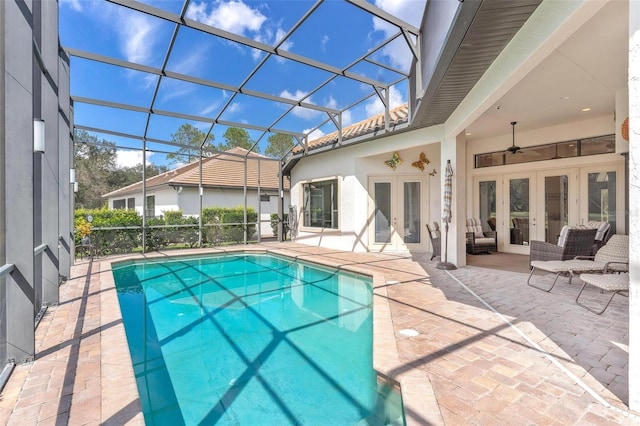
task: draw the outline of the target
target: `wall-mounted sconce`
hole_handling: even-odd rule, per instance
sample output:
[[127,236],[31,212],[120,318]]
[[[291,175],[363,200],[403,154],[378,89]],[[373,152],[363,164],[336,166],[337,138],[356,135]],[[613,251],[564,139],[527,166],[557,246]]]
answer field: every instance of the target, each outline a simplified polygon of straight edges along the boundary
[[73,182],[73,192],[76,193],[78,192],[78,188],[79,188],[78,182]]
[[70,171],[70,183],[76,183],[76,172],[74,168],[71,168]]
[[44,153],[45,149],[45,121],[41,119],[34,118],[33,123],[33,146],[34,152],[40,153]]

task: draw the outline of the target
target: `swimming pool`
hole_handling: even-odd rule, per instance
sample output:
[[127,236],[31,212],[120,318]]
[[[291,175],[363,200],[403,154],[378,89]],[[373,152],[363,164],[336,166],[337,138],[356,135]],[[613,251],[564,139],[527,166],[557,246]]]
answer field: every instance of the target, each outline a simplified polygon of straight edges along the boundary
[[370,278],[295,261],[288,258],[259,254],[232,254],[200,257],[137,261],[114,264],[113,272],[146,424],[207,424],[244,425],[279,424],[331,425],[371,424],[404,424],[400,396],[387,387],[378,385],[372,365],[372,292]]

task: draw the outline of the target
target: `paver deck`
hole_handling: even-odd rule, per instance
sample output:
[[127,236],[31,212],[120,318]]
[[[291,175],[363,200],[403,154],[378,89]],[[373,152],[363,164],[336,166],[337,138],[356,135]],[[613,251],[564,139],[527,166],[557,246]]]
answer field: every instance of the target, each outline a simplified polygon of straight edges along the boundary
[[[617,296],[604,314],[598,317],[573,303],[579,286],[562,279],[550,294],[526,286],[526,273],[471,266],[452,271],[436,270],[437,261],[429,261],[430,254],[414,254],[412,258],[382,254],[349,253],[291,243],[275,243],[249,247],[253,250],[269,250],[339,267],[348,267],[375,274],[374,331],[376,366],[384,376],[401,383],[408,425],[419,424],[518,424],[573,425],[640,424],[640,417],[627,409],[628,327],[628,299]],[[92,263],[82,262],[72,268],[72,277],[60,287],[60,305],[49,308],[36,330],[36,361],[16,367],[0,396],[0,425],[53,425],[144,424],[110,270],[110,259],[97,259]],[[604,297],[596,288],[585,290],[586,301],[596,303]],[[408,337],[401,330],[414,329],[419,335]]]

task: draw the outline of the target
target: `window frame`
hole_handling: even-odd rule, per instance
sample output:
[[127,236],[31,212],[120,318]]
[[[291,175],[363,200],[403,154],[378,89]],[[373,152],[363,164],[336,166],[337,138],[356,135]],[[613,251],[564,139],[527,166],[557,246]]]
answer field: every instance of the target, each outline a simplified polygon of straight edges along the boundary
[[[155,195],[147,195],[145,200],[144,211],[145,216],[147,219],[154,218],[155,218]],[[151,210],[149,207],[149,202],[151,199],[153,208]],[[153,214],[149,215],[149,211],[153,212],[151,213]]]
[[[313,232],[324,231],[340,231],[341,222],[341,180],[339,176],[331,176],[327,177],[307,180],[300,182],[301,186],[300,201],[300,209],[302,218],[300,226],[302,230]],[[306,202],[307,188],[313,184],[327,184],[331,185],[331,189],[333,196],[331,200],[330,226],[324,226],[328,220],[323,220],[322,226],[312,224],[311,215],[311,204],[307,207]],[[320,215],[321,219],[327,216],[323,205]],[[311,203],[311,198],[308,202]]]

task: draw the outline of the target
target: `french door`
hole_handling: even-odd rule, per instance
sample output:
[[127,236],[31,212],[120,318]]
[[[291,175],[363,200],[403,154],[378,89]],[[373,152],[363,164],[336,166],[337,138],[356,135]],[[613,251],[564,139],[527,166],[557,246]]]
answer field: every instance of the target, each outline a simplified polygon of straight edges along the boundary
[[427,183],[425,177],[419,176],[375,176],[369,178],[369,193],[370,197],[369,216],[369,250],[374,251],[385,251],[428,250],[428,237],[426,231],[426,223],[425,208],[428,204]]
[[590,167],[581,169],[580,176],[581,187],[580,190],[580,204],[579,209],[580,223],[586,223],[589,221],[607,221],[611,226],[609,235],[625,232],[625,217],[624,198],[618,195],[624,193],[623,165],[600,165],[602,166]]
[[537,181],[534,173],[521,173],[515,174],[505,175],[503,179],[503,197],[504,197],[502,213],[503,217],[502,238],[504,251],[523,254],[528,253],[528,248],[531,238],[536,235],[537,231],[536,204],[536,187]]
[[623,165],[617,164],[606,165],[536,171],[524,173],[508,174],[474,178],[474,214],[481,219],[485,230],[489,230],[491,222],[495,223],[498,239],[499,251],[528,254],[530,240],[540,240],[556,244],[562,227],[566,225],[585,224],[589,221],[608,221],[611,225],[611,234],[624,232],[624,200],[618,195],[624,192]]

